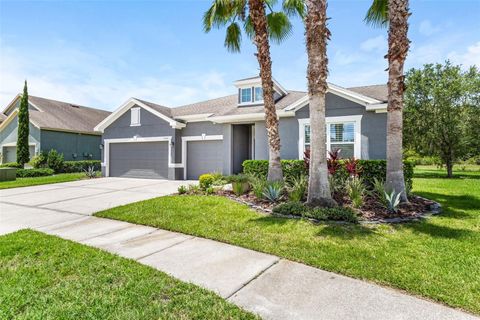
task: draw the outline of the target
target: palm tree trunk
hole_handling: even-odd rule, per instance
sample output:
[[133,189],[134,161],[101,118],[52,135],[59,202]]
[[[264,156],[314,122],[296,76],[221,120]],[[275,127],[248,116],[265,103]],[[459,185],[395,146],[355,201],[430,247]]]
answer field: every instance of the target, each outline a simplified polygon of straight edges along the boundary
[[387,134],[387,163],[386,188],[390,190],[395,190],[396,193],[401,192],[401,202],[407,202],[408,201],[405,187],[402,156],[403,111],[404,81],[404,63],[409,49],[408,28],[408,19],[409,15],[408,0],[389,0],[388,5],[389,24],[388,39],[389,50],[387,55],[389,66],[388,95]]
[[311,205],[332,206],[337,205],[331,196],[328,178],[326,143],[325,102],[326,91],[328,87],[326,81],[328,73],[327,45],[327,41],[330,37],[330,32],[327,27],[326,23],[327,17],[326,18],[327,0],[307,0],[306,35],[306,40],[308,59],[307,75],[308,81],[311,140],[310,151],[309,180],[307,202]]
[[264,100],[265,118],[269,144],[269,165],[267,181],[283,181],[283,174],[280,159],[280,146],[279,123],[276,112],[275,106],[272,75],[272,64],[270,54],[269,38],[264,0],[249,0],[249,12],[251,21],[255,32],[254,41],[257,48],[257,58],[260,68],[260,75],[262,82],[263,96]]

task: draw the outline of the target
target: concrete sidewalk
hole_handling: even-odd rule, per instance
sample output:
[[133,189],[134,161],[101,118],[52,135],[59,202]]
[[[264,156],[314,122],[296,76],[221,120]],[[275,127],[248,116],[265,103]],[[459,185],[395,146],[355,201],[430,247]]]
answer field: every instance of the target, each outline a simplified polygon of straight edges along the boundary
[[[182,234],[134,224],[89,216],[90,210],[96,205],[84,202],[93,197],[103,208],[113,192],[143,193],[139,191],[113,190],[118,184],[107,187],[93,184],[89,189],[98,188],[98,193],[93,195],[84,189],[82,195],[66,190],[47,188],[41,192],[49,193],[49,199],[43,198],[32,189],[28,192],[18,192],[20,188],[0,194],[0,234],[24,228],[30,228],[108,251],[153,267],[184,281],[191,282],[214,291],[229,301],[269,319],[480,319],[469,314],[428,301],[407,295],[398,291],[314,268],[243,248]],[[130,188],[149,188],[140,181]],[[64,198],[55,202],[54,190]],[[22,204],[15,205],[10,201],[13,197]],[[62,202],[68,203],[66,207],[60,206]],[[150,193],[142,197],[153,197]],[[74,197],[79,203],[72,203]],[[174,187],[166,185],[166,189]]]

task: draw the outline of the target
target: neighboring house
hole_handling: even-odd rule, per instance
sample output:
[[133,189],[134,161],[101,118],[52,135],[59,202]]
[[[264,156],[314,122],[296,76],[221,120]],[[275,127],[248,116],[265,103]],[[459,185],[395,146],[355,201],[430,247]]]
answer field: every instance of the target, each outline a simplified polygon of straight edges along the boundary
[[[99,124],[95,129],[103,133],[104,150],[102,168],[104,175],[111,176],[176,179],[197,179],[200,174],[211,172],[220,172],[224,174],[234,174],[242,171],[242,161],[249,159],[268,159],[268,142],[264,119],[263,100],[260,77],[256,77],[236,81],[237,94],[174,108],[170,108],[134,98],[130,99]],[[326,100],[327,130],[328,150],[342,148],[341,154],[344,158],[352,156],[363,159],[384,159],[386,155],[386,110],[387,90],[385,85],[352,88],[346,89],[330,84]],[[281,154],[282,159],[303,159],[304,152],[310,146],[310,135],[308,97],[307,92],[287,91],[274,80],[277,114],[280,120]]]
[[[47,152],[54,149],[63,154],[65,160],[88,160],[101,158],[101,134],[94,131],[94,127],[108,116],[110,112],[106,111],[33,96],[29,96],[29,108],[30,130],[29,138],[30,150],[30,158],[43,151]],[[17,95],[14,100],[10,103],[0,115],[0,143],[1,163],[16,162],[16,151],[18,120],[17,116],[21,95]]]

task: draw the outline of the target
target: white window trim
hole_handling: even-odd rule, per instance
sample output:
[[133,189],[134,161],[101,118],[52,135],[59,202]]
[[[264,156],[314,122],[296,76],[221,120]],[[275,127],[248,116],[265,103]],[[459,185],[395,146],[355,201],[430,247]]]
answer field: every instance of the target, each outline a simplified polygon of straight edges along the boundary
[[[241,87],[239,88],[240,90],[239,105],[244,105],[255,104],[252,102],[254,97],[254,93],[252,89],[252,87]],[[242,91],[247,89],[250,90],[250,101],[244,102],[242,100]]]
[[[133,107],[131,108],[130,109],[131,117],[130,126],[141,126],[141,108],[139,107]],[[132,122],[133,118],[133,112],[138,112],[138,121],[139,122],[135,123]]]
[[[362,115],[353,115],[350,116],[326,117],[326,122],[327,128],[325,129],[327,134],[327,151],[329,151],[331,146],[330,137],[330,130],[328,130],[328,125],[338,123],[355,122],[355,130],[354,153],[354,157],[361,160],[361,137],[361,123]],[[305,125],[310,125],[310,121],[309,117],[304,119],[298,119],[299,125],[299,130],[298,151],[299,159],[303,159],[305,150],[305,142],[304,129]],[[334,143],[337,144],[343,144],[341,143]]]
[[203,134],[199,136],[186,136],[182,137],[182,155],[183,177],[185,181],[187,178],[187,142],[194,141],[208,141],[223,140],[223,135],[209,135]]

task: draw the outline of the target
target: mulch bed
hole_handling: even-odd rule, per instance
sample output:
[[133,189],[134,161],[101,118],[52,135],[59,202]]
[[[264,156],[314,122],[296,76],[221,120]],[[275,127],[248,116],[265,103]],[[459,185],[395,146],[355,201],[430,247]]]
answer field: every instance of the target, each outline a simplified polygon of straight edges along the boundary
[[[441,207],[438,203],[428,199],[413,195],[409,199],[409,203],[399,205],[397,213],[389,213],[374,197],[366,197],[363,206],[359,209],[354,209],[359,215],[360,223],[366,224],[387,223],[398,223],[421,220],[430,216],[441,213]],[[237,202],[245,204],[259,212],[271,215],[273,207],[278,204],[273,204],[265,200],[256,198],[253,194],[249,193],[239,196],[235,195],[231,190],[221,190],[216,194],[227,197]],[[336,198],[336,202],[343,206],[350,206],[347,198]],[[291,218],[300,218],[295,216],[285,216]]]

